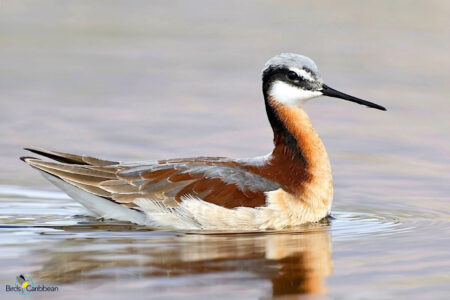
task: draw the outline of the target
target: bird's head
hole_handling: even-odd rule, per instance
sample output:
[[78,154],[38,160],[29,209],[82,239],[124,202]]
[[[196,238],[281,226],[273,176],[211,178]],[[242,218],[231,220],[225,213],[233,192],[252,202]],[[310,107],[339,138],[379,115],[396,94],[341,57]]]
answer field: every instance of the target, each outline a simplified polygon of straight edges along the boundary
[[264,97],[271,99],[279,104],[291,106],[302,106],[309,100],[321,96],[326,96],[343,99],[373,108],[381,110],[386,110],[385,108],[377,104],[342,93],[324,84],[316,65],[310,58],[298,54],[288,53],[284,53],[270,59],[265,66],[262,73]]

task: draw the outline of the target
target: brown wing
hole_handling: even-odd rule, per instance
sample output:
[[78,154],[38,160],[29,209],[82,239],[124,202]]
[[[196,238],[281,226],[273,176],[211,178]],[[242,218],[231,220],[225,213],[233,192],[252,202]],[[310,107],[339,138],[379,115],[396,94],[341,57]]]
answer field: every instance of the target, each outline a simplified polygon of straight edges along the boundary
[[58,177],[86,191],[132,208],[139,208],[133,203],[136,198],[149,198],[160,201],[170,207],[176,207],[183,197],[189,195],[201,198],[205,201],[229,208],[241,206],[250,207],[265,206],[265,196],[264,192],[277,189],[279,184],[246,170],[240,162],[222,158],[203,157],[183,159],[175,159],[163,161],[134,164],[121,164],[117,162],[102,160],[87,156],[80,156],[33,148],[28,150],[53,159],[59,162],[49,162],[34,158],[23,158],[26,162],[32,166]]

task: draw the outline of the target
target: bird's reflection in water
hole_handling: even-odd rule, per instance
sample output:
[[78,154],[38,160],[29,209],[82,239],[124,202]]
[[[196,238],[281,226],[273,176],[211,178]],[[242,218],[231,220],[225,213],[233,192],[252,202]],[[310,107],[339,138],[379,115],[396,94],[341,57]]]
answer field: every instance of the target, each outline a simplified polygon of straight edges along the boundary
[[210,282],[206,279],[208,286],[222,284],[216,279],[226,273],[229,280],[231,274],[235,274],[236,282],[243,285],[252,284],[244,278],[251,280],[266,280],[272,283],[272,295],[287,295],[309,293],[324,293],[326,289],[323,279],[332,272],[330,232],[320,230],[301,233],[216,234],[203,235],[197,234],[184,234],[152,237],[153,231],[135,238],[124,237],[102,238],[79,238],[67,239],[48,248],[39,253],[46,262],[34,276],[43,282],[66,283],[72,284],[78,282],[97,280],[117,281],[123,286],[131,276],[134,281],[149,278],[177,278],[195,275],[214,275]]

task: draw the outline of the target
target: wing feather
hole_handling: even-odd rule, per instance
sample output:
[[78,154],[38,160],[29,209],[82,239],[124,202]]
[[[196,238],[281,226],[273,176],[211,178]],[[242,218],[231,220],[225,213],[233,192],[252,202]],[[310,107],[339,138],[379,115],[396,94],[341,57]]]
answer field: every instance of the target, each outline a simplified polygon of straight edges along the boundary
[[35,166],[40,166],[68,173],[84,175],[101,178],[107,178],[114,179],[117,177],[112,173],[106,172],[93,169],[84,165],[78,165],[65,163],[61,163],[48,161],[44,161],[39,159],[36,159],[31,162]]
[[103,197],[109,198],[112,196],[110,192],[106,191],[105,190],[94,186],[82,184],[82,183],[77,182],[65,179],[65,181],[83,190],[98,196]]
[[24,149],[32,152],[52,159],[60,162],[67,163],[87,165],[92,164],[92,165],[103,166],[118,164],[118,162],[111,161],[99,159],[92,157],[84,155],[77,155],[66,153],[50,150],[45,149],[37,147],[29,147]]
[[183,196],[192,196],[200,198],[205,201],[229,208],[241,206],[250,207],[265,206],[265,192],[280,188],[276,182],[249,171],[243,163],[225,158],[209,157],[188,158],[127,164],[85,156],[81,156],[37,148],[31,148],[28,150],[56,160],[52,162],[33,158],[23,158],[26,162],[32,166],[56,176],[77,187],[91,193],[111,200],[127,207],[136,208],[135,199],[146,198],[159,202],[168,207],[175,207],[183,200]]
[[128,181],[121,179],[117,179],[113,180],[109,180],[103,181],[99,183],[99,188],[100,188],[111,193],[118,194],[124,194],[137,193],[139,192],[139,188],[135,186],[130,184]]
[[68,172],[66,171],[62,171],[58,169],[50,167],[45,163],[40,160],[36,159],[27,159],[27,163],[28,163],[32,166],[47,172],[51,174],[61,178],[65,180],[74,182],[86,185],[97,186],[103,181],[106,179],[101,177],[100,177],[81,174]]

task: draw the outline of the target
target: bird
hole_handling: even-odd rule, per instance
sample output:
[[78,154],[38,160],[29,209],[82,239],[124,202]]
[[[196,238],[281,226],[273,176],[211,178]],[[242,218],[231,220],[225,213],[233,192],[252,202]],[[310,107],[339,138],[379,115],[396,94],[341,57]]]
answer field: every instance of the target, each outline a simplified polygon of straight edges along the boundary
[[30,156],[20,157],[24,162],[36,169],[46,178],[101,219],[113,219],[164,230],[191,230],[250,231],[285,230],[306,224],[318,222],[330,215],[333,198],[333,181],[329,157],[322,141],[303,108],[309,100],[322,96],[326,96],[346,100],[385,112],[385,107],[338,91],[325,84],[314,61],[305,56],[292,53],[282,53],[268,60],[262,71],[262,89],[267,116],[273,131],[273,151],[267,155],[253,158],[238,159],[205,156],[130,163],[101,159],[85,155],[77,155],[35,147],[29,147],[24,149],[52,160],[46,160]]
[[24,289],[29,285],[29,281],[23,276],[25,275],[18,275],[20,276],[16,276],[16,278],[17,282],[22,289]]

